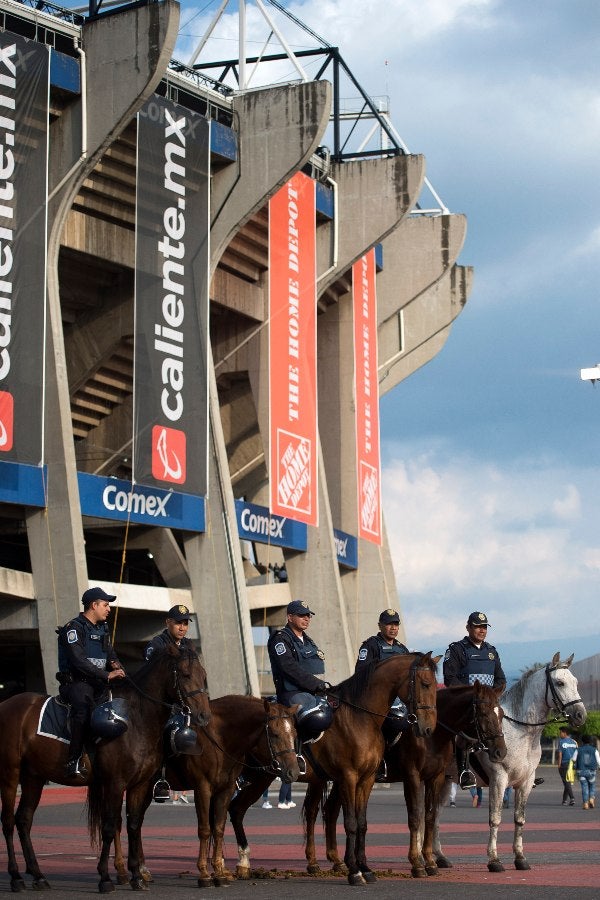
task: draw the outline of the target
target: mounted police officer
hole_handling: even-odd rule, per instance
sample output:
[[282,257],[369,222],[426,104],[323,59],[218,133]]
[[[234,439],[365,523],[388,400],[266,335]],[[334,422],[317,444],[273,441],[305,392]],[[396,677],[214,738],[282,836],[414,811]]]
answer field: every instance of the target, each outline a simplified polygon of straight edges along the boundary
[[170,609],[165,620],[166,628],[152,639],[147,645],[144,652],[144,658],[148,661],[154,652],[162,650],[171,645],[196,652],[193,642],[186,637],[191,614],[187,606],[178,604]]
[[[399,613],[393,609],[387,609],[381,612],[378,622],[379,632],[365,640],[360,648],[355,668],[355,672],[374,661],[387,659],[396,654],[408,654],[409,650],[406,646],[397,640],[400,622]],[[402,732],[408,727],[406,706],[401,699],[397,697],[391,707],[388,715],[383,723],[382,730],[387,742],[394,743]]]
[[[451,643],[446,652],[443,665],[444,684],[448,686],[464,684],[473,685],[476,679],[482,684],[503,690],[507,684],[497,649],[485,640],[489,623],[485,613],[476,611],[469,615],[466,626],[467,636],[460,641]],[[469,770],[467,755],[464,747],[457,742],[456,757],[460,788],[466,789],[476,785],[475,775]]]
[[331,685],[318,677],[325,673],[324,654],[306,633],[314,613],[304,601],[294,600],[287,605],[287,624],[269,637],[268,650],[278,702],[286,706],[301,705],[297,715],[298,732],[302,740],[312,740],[322,733],[332,722],[332,712],[326,701],[316,699],[315,694],[325,694]]
[[57,676],[60,686],[59,692],[61,699],[71,705],[70,718],[71,735],[66,773],[69,778],[84,777],[88,774],[80,762],[84,747],[85,730],[94,707],[105,693],[110,681],[125,677],[125,672],[113,649],[106,620],[110,612],[110,603],[117,597],[105,593],[101,587],[94,587],[85,591],[82,596],[83,612],[57,630],[59,670]]

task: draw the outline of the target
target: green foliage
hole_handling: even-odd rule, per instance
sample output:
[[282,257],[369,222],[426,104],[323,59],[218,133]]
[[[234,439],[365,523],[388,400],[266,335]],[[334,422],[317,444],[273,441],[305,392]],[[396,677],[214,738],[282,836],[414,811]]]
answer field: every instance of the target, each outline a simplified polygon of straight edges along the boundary
[[[579,729],[570,729],[574,738],[579,741],[582,735],[586,734],[600,738],[600,711],[588,711],[586,723]],[[551,722],[543,729],[543,737],[548,738],[558,738],[561,725],[564,725],[564,722]]]

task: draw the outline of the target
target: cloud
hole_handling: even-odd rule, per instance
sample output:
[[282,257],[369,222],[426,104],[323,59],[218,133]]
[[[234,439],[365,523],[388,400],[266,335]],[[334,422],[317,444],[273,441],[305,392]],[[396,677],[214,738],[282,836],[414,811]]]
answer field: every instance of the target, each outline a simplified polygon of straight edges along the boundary
[[393,454],[383,473],[386,525],[408,640],[412,646],[442,645],[463,635],[465,618],[472,609],[484,609],[493,623],[495,642],[525,640],[529,634],[537,639],[562,634],[569,611],[595,620],[600,562],[600,536],[585,527],[597,498],[586,497],[589,472],[570,469],[539,458],[504,467],[479,461],[466,455],[443,457],[449,448],[440,443],[432,452],[407,444]]

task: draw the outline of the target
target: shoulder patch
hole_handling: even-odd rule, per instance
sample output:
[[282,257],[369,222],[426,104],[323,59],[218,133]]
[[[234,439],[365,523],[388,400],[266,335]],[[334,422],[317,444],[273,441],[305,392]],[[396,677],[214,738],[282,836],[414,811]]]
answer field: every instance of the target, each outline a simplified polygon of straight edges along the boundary
[[281,655],[285,654],[287,649],[285,644],[283,641],[279,641],[281,642],[276,643],[274,647],[275,651],[277,655]]
[[448,648],[445,654],[444,658],[444,662],[448,661],[450,657],[450,648]]
[[361,648],[358,655],[358,660],[363,661],[366,659],[368,651],[366,647],[362,647],[364,648]]
[[69,629],[67,632],[67,640],[69,644],[75,643],[78,641],[78,637],[76,629],[72,628],[74,629]]

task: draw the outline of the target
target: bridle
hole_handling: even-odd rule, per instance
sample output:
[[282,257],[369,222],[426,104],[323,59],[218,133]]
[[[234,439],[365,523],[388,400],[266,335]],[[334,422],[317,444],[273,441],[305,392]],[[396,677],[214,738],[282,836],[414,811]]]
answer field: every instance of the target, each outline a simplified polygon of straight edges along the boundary
[[463,730],[457,731],[447,725],[438,717],[438,724],[449,732],[464,739],[471,746],[471,752],[488,751],[488,744],[499,739],[503,734],[501,729],[495,734],[486,733],[481,726],[478,711],[478,707],[488,706],[493,707],[491,702],[477,697],[473,693],[472,704],[472,722],[475,732],[475,737],[471,736]]
[[426,711],[437,710],[436,705],[427,705],[419,702],[417,695],[417,672],[419,671],[431,673],[431,668],[424,666],[419,666],[420,659],[418,658],[413,661],[410,670],[410,679],[408,699],[406,705],[409,712],[406,718],[407,724],[414,725],[418,723],[418,711]]
[[[504,718],[513,723],[518,725],[534,727],[544,726],[549,722],[570,721],[570,713],[567,711],[568,707],[582,703],[582,699],[578,696],[571,701],[563,702],[557,692],[550,674],[560,668],[567,668],[567,666],[546,664],[545,669],[545,703],[549,710],[556,709],[561,715],[552,716],[550,719],[547,718],[542,722],[533,723],[520,721],[509,716],[505,713]],[[552,702],[548,701],[551,694]]]
[[275,775],[279,774],[282,770],[282,766],[278,759],[278,757],[291,753],[296,754],[295,748],[288,748],[277,751],[274,749],[273,742],[274,738],[271,732],[269,723],[275,720],[286,719],[294,720],[294,715],[287,713],[279,713],[281,714],[268,715],[265,725],[265,729],[267,744],[271,758],[271,764],[263,767],[262,768],[266,771],[270,772]]
[[172,671],[173,677],[173,686],[179,702],[175,703],[163,700],[152,696],[147,693],[132,679],[128,676],[125,676],[129,682],[137,693],[153,703],[171,709],[173,713],[180,712],[190,720],[201,727],[206,725],[208,721],[202,721],[203,716],[200,714],[193,714],[186,700],[200,694],[204,694],[208,695],[208,689],[205,687],[195,689],[191,691],[184,690],[181,684],[179,670],[177,664],[178,658],[174,658]]

